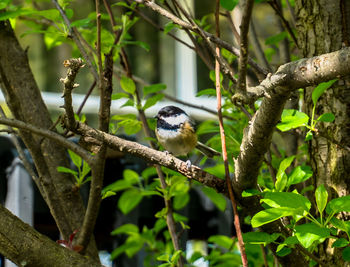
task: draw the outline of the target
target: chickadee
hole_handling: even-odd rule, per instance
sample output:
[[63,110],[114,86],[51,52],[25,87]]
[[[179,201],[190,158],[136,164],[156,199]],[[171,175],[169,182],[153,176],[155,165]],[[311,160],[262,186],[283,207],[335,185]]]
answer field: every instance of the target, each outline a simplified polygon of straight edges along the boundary
[[205,145],[197,140],[197,136],[194,128],[194,124],[188,115],[181,109],[175,106],[166,106],[159,110],[159,111],[155,118],[157,118],[157,126],[155,131],[157,138],[159,142],[167,151],[175,156],[179,156],[186,155],[194,149],[195,147],[199,150],[205,155],[211,158],[214,156],[221,155],[219,152]]

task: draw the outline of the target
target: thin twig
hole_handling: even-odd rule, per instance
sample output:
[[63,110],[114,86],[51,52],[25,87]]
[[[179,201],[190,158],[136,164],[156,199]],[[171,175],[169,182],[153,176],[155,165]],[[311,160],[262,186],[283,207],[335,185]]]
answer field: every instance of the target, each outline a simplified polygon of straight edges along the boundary
[[217,54],[215,48],[212,43],[208,40],[207,36],[203,29],[200,28],[191,17],[187,12],[179,3],[177,0],[172,0],[175,4],[190,23],[194,29],[196,29],[203,39],[203,40],[209,49],[209,50],[215,58],[220,64],[219,65],[223,73],[227,75],[233,83],[237,83],[237,79],[236,81],[235,75],[232,69],[225,59],[220,55]]
[[238,75],[238,81],[237,92],[243,94],[247,93],[246,92],[246,78],[247,72],[248,50],[248,34],[251,16],[254,3],[254,0],[246,0],[244,4],[243,11],[242,19],[240,27],[240,53],[238,65],[239,70]]
[[267,1],[270,5],[275,11],[276,13],[280,18],[283,25],[293,40],[297,48],[299,48],[298,42],[296,37],[289,23],[284,17],[282,12],[279,7],[277,2],[275,1],[277,0],[273,0],[271,1]]
[[52,0],[53,3],[56,7],[60,13],[66,25],[70,32],[70,35],[77,46],[80,52],[86,61],[88,65],[91,72],[96,80],[98,80],[98,75],[96,70],[93,64],[93,60],[88,54],[85,50],[77,34],[77,31],[75,27],[71,27],[71,24],[68,18],[65,13],[65,12],[56,0]]
[[[36,181],[38,180],[38,177],[34,171],[32,166],[25,155],[25,154],[22,147],[19,142],[17,137],[14,134],[15,132],[12,127],[8,126],[7,127],[11,134],[11,138],[15,146],[23,165],[28,172],[32,179]],[[5,112],[3,110],[1,106],[0,107],[0,117],[5,118],[6,118]],[[40,183],[36,182],[37,185],[41,187]],[[42,192],[42,189],[39,190]]]
[[263,65],[263,67],[269,71],[270,72],[272,72],[272,69],[268,61],[262,48],[256,31],[255,24],[253,19],[252,17],[250,24],[250,30],[249,32],[250,42],[252,45],[254,49],[254,52],[256,56],[259,63]]
[[72,93],[73,89],[80,85],[74,83],[76,75],[80,69],[80,68],[84,67],[83,60],[79,58],[77,59],[64,60],[64,66],[68,68],[67,72],[67,76],[65,78],[61,78],[60,80],[64,85],[63,95],[64,101],[64,108],[66,113],[68,128],[70,129],[74,129],[76,125],[76,123],[72,102]]
[[[239,49],[224,41],[212,34],[203,30],[197,25],[192,25],[184,21],[168,11],[158,5],[154,1],[144,0],[135,0],[133,2],[142,3],[156,12],[165,17],[173,21],[174,23],[179,25],[184,28],[188,29],[204,36],[203,38],[212,42],[229,51],[235,55],[239,57]],[[248,63],[265,77],[268,73],[268,71],[261,67],[253,60],[249,56]],[[216,52],[212,54],[216,57]],[[215,47],[214,50],[215,52]]]
[[77,115],[80,115],[81,112],[87,101],[87,100],[91,94],[96,85],[96,80],[94,80],[94,81],[91,85],[82,102],[76,112]]
[[[165,28],[159,25],[151,19],[145,14],[142,12],[137,8],[136,8],[134,9],[133,9],[141,18],[157,29],[163,32]],[[191,49],[194,50],[195,48],[179,38],[175,35],[170,32],[166,33],[175,40],[181,43]],[[132,1],[128,0],[128,3],[132,3],[130,2]]]
[[[248,267],[248,262],[241,230],[238,212],[237,207],[237,203],[233,191],[232,184],[229,171],[228,158],[227,154],[225,133],[224,128],[221,108],[220,72],[220,68],[219,63],[216,59],[215,66],[216,85],[217,103],[217,107],[219,123],[222,148],[222,154],[224,163],[225,171],[225,178],[233,210],[234,216],[234,224],[236,231],[238,242],[238,244],[241,254],[242,263],[244,267]],[[220,37],[219,18],[219,12],[220,4],[219,0],[216,0],[215,22],[216,26],[216,34],[218,38]],[[216,52],[219,56],[220,52],[220,48],[216,45]]]
[[[104,171],[105,167],[107,146],[103,141],[96,155],[96,159],[93,166],[91,166],[92,176],[88,203],[81,231],[78,238],[78,244],[86,248],[93,233],[101,202],[101,193],[103,185]],[[112,83],[113,69],[113,48],[111,48],[110,52],[105,55],[105,71],[102,67],[101,46],[101,27],[100,0],[95,0],[96,8],[97,38],[97,44],[96,46],[99,69],[99,75],[98,86],[100,94],[99,123],[99,129],[104,132],[108,132],[109,128],[111,101],[111,96],[113,89]]]
[[263,257],[264,265],[264,267],[269,267],[268,263],[267,256],[264,246],[264,245],[261,244],[260,246]]

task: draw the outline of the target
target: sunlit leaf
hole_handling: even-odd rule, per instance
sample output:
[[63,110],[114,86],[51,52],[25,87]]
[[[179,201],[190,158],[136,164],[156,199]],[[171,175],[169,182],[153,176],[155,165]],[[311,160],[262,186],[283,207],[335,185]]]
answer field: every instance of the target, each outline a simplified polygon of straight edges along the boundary
[[333,85],[333,83],[337,81],[338,80],[334,79],[327,82],[321,83],[313,90],[312,97],[313,103],[315,106],[319,98],[327,89]]
[[281,123],[277,124],[277,128],[283,132],[286,131],[303,126],[307,125],[309,118],[310,117],[306,114],[293,109],[284,109],[281,118]]
[[328,197],[328,193],[324,185],[320,185],[315,191],[315,196],[317,207],[320,213],[322,213],[325,208],[327,204]]
[[295,228],[295,234],[299,241],[305,248],[309,248],[313,243],[313,242],[317,241],[321,243],[327,238],[330,237],[330,229],[322,227],[319,226],[313,223],[306,223],[308,224],[296,225]]
[[146,85],[143,89],[143,95],[145,96],[149,94],[156,93],[158,92],[166,89],[166,85],[161,83],[157,83],[159,84],[154,84],[147,86]]
[[133,94],[135,92],[136,88],[134,81],[130,78],[125,76],[122,76],[120,80],[120,84],[122,88],[125,92]]
[[121,197],[119,198],[118,205],[119,209],[121,210],[123,214],[127,214],[137,206],[142,199],[143,197],[139,192],[139,191],[135,189],[131,189],[122,193]]

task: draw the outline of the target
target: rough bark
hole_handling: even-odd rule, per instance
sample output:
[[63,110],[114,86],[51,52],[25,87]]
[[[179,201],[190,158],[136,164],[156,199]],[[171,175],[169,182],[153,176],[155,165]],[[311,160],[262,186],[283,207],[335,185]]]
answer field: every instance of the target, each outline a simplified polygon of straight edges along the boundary
[[[349,123],[350,111],[350,95],[349,90],[350,78],[344,77],[337,82],[323,94],[316,106],[316,116],[328,112],[335,114],[335,119],[334,123],[324,123],[317,126],[320,134],[313,137],[310,143],[309,153],[314,174],[314,183],[315,187],[324,184],[333,198],[350,194],[350,151],[343,148],[350,145],[350,127]],[[344,9],[340,3],[344,1],[311,0],[305,1],[297,0],[296,5],[298,40],[299,44],[305,57],[310,57],[334,51],[340,49],[343,45],[347,43],[348,38],[347,27],[349,20]],[[327,258],[337,266],[344,266],[339,250],[328,249],[323,252],[320,251],[321,257]],[[313,104],[311,96],[312,94],[312,88],[305,89],[305,101],[304,110],[311,115]],[[336,144],[342,144],[342,147]]]
[[[69,235],[76,229],[80,229],[84,213],[84,207],[79,192],[72,190],[74,183],[71,176],[57,172],[57,166],[68,166],[68,160],[66,150],[61,146],[49,140],[44,140],[38,136],[26,131],[19,130],[19,134],[29,151],[33,159],[36,169],[38,173],[39,181],[36,181],[64,239],[68,239]],[[8,105],[14,118],[45,129],[49,129],[53,124],[50,118],[50,115],[42,99],[41,95],[30,68],[25,50],[22,49],[8,21],[0,21],[0,76],[1,88],[5,96],[7,105]],[[93,243],[90,252],[97,257],[97,251]]]
[[41,234],[12,214],[0,204],[0,250],[6,258],[10,259],[19,266],[33,267],[42,266],[60,267],[63,266],[69,267],[70,266],[75,267],[79,266],[83,267],[90,266],[102,266],[98,263],[73,251],[63,247]]

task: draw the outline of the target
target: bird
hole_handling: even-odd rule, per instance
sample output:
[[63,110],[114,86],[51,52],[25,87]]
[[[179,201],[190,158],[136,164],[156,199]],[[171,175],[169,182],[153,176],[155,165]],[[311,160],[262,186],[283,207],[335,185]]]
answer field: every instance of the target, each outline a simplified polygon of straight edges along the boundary
[[194,123],[184,110],[178,107],[170,105],[165,107],[161,108],[155,117],[157,119],[157,123],[155,131],[156,136],[159,142],[164,148],[166,152],[171,154],[174,156],[187,156],[195,147],[206,156],[212,158],[221,155],[221,153],[213,149],[198,141],[197,135],[194,128]]

